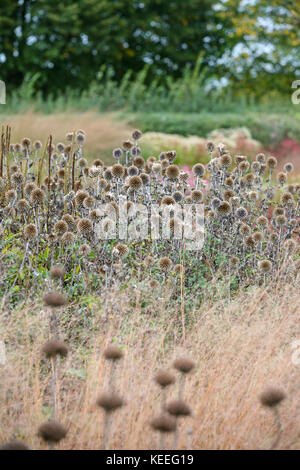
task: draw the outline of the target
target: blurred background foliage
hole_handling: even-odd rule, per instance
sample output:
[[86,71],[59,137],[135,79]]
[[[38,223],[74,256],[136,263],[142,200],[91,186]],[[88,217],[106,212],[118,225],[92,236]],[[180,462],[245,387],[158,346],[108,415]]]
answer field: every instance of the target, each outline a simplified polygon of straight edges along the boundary
[[149,131],[204,136],[216,129],[247,127],[254,138],[273,148],[286,139],[300,140],[300,107],[291,104],[292,82],[300,78],[300,0],[168,0],[65,0],[61,3],[54,0],[0,0],[0,79],[5,81],[7,89],[7,106],[0,106],[2,115],[31,111],[50,113],[96,110],[102,112],[118,111],[127,123]]

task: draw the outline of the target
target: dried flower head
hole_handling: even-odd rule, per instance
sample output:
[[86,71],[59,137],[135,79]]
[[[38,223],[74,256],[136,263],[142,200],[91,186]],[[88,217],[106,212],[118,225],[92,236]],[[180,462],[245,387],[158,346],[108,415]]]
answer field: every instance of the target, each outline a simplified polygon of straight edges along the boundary
[[163,413],[152,420],[150,424],[153,429],[162,433],[170,433],[175,431],[176,429],[176,419],[172,416],[166,413]]
[[122,350],[117,346],[115,345],[110,345],[105,349],[104,354],[105,359],[109,360],[116,361],[122,358],[123,356]]
[[180,357],[175,360],[173,364],[174,368],[175,368],[182,373],[185,374],[189,373],[193,368],[194,368],[195,364],[193,361],[188,358],[182,357]]
[[268,387],[260,396],[260,401],[263,406],[269,407],[271,408],[275,407],[281,403],[286,397],[286,395],[283,390],[277,387]]
[[110,413],[116,410],[121,407],[126,403],[124,401],[118,394],[114,393],[102,393],[98,398],[96,404],[100,407],[104,409],[106,413]]
[[191,411],[190,407],[182,400],[173,400],[167,404],[166,408],[169,414],[170,414],[177,417],[184,416],[190,416],[192,412]]
[[63,306],[67,303],[65,298],[61,293],[53,291],[54,292],[49,292],[46,294],[45,294],[43,299],[46,306],[54,307],[54,308]]
[[58,340],[54,339],[52,339],[44,344],[42,348],[42,351],[44,355],[45,355],[47,359],[53,358],[57,356],[66,357],[68,352],[68,348],[66,344]]
[[52,443],[57,443],[61,441],[62,439],[66,437],[67,433],[67,431],[65,427],[59,423],[54,421],[50,421],[45,423],[44,423],[39,427],[38,432],[38,436],[42,438],[45,442]]
[[171,373],[167,371],[159,371],[155,376],[155,382],[163,388],[167,387],[170,385],[175,383],[175,376]]

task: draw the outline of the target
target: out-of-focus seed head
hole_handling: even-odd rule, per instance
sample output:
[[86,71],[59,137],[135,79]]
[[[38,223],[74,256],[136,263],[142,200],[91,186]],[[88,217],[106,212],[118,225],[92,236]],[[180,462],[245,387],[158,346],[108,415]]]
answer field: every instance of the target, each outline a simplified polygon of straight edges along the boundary
[[38,436],[42,438],[45,442],[50,443],[57,443],[61,441],[62,439],[66,437],[67,433],[67,431],[65,427],[59,423],[54,421],[50,421],[45,423],[44,423],[39,427],[38,432]]
[[181,372],[181,373],[186,374],[190,372],[195,366],[195,363],[191,359],[183,357],[179,357],[181,358],[177,358],[173,363],[174,368]]
[[48,341],[44,344],[42,348],[42,352],[45,356],[48,360],[57,356],[66,357],[68,353],[68,348],[66,344],[56,339],[53,339]]
[[269,387],[261,393],[260,398],[261,405],[271,408],[275,407],[281,403],[286,397],[286,396],[285,392],[281,389],[277,387]]
[[48,293],[44,295],[43,300],[45,305],[51,307],[56,308],[64,306],[67,302],[65,298],[61,293],[53,291],[54,292],[48,292]]

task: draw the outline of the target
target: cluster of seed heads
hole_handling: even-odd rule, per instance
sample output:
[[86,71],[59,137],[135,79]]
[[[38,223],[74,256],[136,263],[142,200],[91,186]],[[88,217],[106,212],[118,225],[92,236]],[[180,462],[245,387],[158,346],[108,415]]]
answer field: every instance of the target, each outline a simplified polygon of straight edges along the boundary
[[[177,155],[172,150],[144,159],[140,145],[142,134],[138,129],[118,148],[112,150],[113,165],[107,166],[100,158],[90,162],[84,155],[84,146],[87,136],[83,130],[66,134],[66,142],[54,144],[51,135],[46,143],[32,142],[27,138],[16,144],[10,144],[10,131],[3,134],[0,170],[0,241],[3,252],[2,263],[6,268],[12,261],[10,240],[13,235],[13,250],[18,250],[20,262],[16,275],[12,276],[7,269],[2,268],[0,275],[4,287],[3,294],[10,296],[17,285],[34,293],[39,289],[39,269],[49,269],[48,288],[69,290],[76,284],[88,290],[89,278],[97,275],[99,289],[131,277],[135,262],[145,267],[144,278],[148,276],[151,288],[155,288],[172,276],[184,278],[185,287],[191,287],[194,272],[200,272],[208,279],[216,275],[234,277],[237,285],[244,283],[263,283],[279,276],[294,279],[298,274],[300,266],[299,260],[298,233],[300,210],[300,184],[289,183],[289,176],[293,171],[293,165],[288,163],[276,174],[277,158],[259,153],[253,162],[241,155],[232,156],[223,144],[216,146],[210,141],[207,147],[210,158],[209,164],[196,163],[192,169],[193,179],[175,163]],[[120,239],[120,221],[114,222],[112,213],[118,217],[120,208],[126,211],[128,223],[138,220],[138,214],[132,211],[135,202],[147,207],[158,206],[158,211],[141,220],[142,226],[150,219],[161,227],[163,210],[168,208],[170,236],[162,241],[152,237],[151,223],[145,240]],[[200,249],[185,251],[186,239],[174,236],[188,227],[197,241],[203,234],[197,222],[201,205],[204,239]],[[188,206],[192,208],[194,218],[188,221],[181,218],[177,210]],[[104,203],[110,212],[102,211]],[[113,226],[117,230],[108,237]]]

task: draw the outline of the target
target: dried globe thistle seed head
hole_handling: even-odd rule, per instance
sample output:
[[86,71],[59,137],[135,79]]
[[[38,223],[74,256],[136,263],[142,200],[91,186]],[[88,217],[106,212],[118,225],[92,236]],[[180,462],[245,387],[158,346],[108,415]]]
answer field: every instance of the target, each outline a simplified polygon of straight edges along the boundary
[[167,387],[170,385],[175,383],[175,376],[171,373],[167,371],[164,371],[160,370],[155,376],[155,382],[163,388]]
[[297,245],[294,239],[289,239],[285,241],[284,246],[284,247],[289,254],[293,253],[296,249]]
[[23,147],[28,149],[29,148],[31,144],[31,140],[28,138],[23,138],[21,142],[21,143]]
[[174,266],[174,270],[175,274],[176,274],[180,275],[184,273],[184,266],[181,264],[177,264]]
[[262,153],[260,153],[256,155],[256,159],[260,164],[264,164],[266,161],[266,156]]
[[226,189],[223,194],[223,198],[225,201],[229,201],[233,196],[234,198],[234,194],[235,194],[232,189]]
[[128,170],[128,176],[134,176],[138,175],[139,171],[137,167],[133,165],[129,167],[128,166],[127,172]]
[[245,208],[241,206],[242,207],[237,208],[236,211],[236,216],[240,219],[242,220],[247,218],[248,214],[247,210],[245,209],[247,208]]
[[84,235],[92,232],[93,230],[93,225],[91,221],[87,218],[83,218],[82,220],[81,218],[77,224],[77,229],[79,233]]
[[198,190],[193,190],[191,193],[191,195],[193,202],[198,203],[202,201],[203,199],[203,195],[202,191]]
[[253,238],[252,235],[248,235],[250,236],[247,236],[245,240],[245,244],[247,248],[252,249],[255,247],[255,243]]
[[131,156],[134,157],[141,155],[142,152],[141,151],[140,147],[136,146],[134,146],[130,151]]
[[17,204],[17,210],[21,213],[26,213],[30,208],[29,204],[26,199],[20,199]]
[[137,129],[132,132],[132,137],[134,141],[136,141],[140,140],[142,136],[142,132],[139,130]]
[[262,227],[266,227],[268,224],[268,219],[264,216],[260,216],[257,220],[258,225]]
[[168,178],[172,180],[176,180],[179,176],[179,169],[177,165],[169,165],[166,170],[166,174]]
[[73,243],[74,243],[75,238],[73,233],[69,231],[68,231],[64,233],[61,240],[65,245],[69,245]]
[[281,389],[277,387],[268,387],[260,396],[260,401],[262,405],[268,407],[272,408],[275,407],[281,403],[286,397],[286,396],[285,392]]
[[126,140],[122,142],[122,146],[124,150],[128,151],[132,148],[134,144],[130,140]]
[[114,149],[112,153],[113,157],[119,160],[123,155],[123,150],[121,148],[118,148]]
[[67,233],[68,227],[67,223],[63,220],[59,220],[54,226],[54,231],[59,235],[63,235],[66,231]]
[[88,166],[88,163],[86,159],[85,158],[81,158],[78,160],[78,164],[79,168],[83,169],[84,168]]
[[281,201],[283,205],[287,205],[291,203],[293,201],[293,197],[291,193],[290,192],[286,192],[282,195],[281,200]]
[[42,189],[38,188],[34,189],[33,189],[30,196],[30,199],[33,205],[38,205],[42,204],[45,199],[46,196],[44,191]]
[[53,358],[57,356],[66,357],[68,352],[68,348],[66,344],[58,340],[54,339],[52,339],[44,344],[42,348],[42,352],[46,357],[48,359]]
[[213,198],[211,203],[213,208],[213,209],[217,209],[220,205],[222,201],[218,198],[214,197],[216,198]]
[[150,280],[149,284],[150,288],[154,290],[158,288],[160,285],[160,284],[157,280],[153,279],[151,280]]
[[116,249],[117,249],[119,256],[123,257],[126,256],[129,250],[127,246],[127,245],[119,243],[119,244],[116,245]]
[[266,163],[268,168],[271,169],[272,169],[276,168],[277,164],[277,159],[274,157],[272,156],[268,158]]
[[106,392],[107,393],[102,393],[98,398],[96,404],[100,407],[104,409],[106,413],[110,413],[114,411],[123,406],[124,406],[125,402],[124,401],[118,394]]
[[142,169],[144,166],[145,162],[143,157],[141,156],[136,156],[133,160],[133,165],[139,169]]
[[91,250],[90,246],[86,244],[82,244],[82,246],[81,244],[78,251],[80,256],[87,257],[89,254]]
[[65,427],[59,423],[54,421],[50,421],[45,423],[44,423],[39,427],[38,432],[38,436],[42,438],[45,442],[50,443],[57,443],[61,441],[62,439],[66,437],[67,433],[67,431]]
[[27,241],[34,240],[32,239],[36,238],[38,232],[37,231],[37,226],[31,223],[27,225],[24,230],[24,236]]
[[162,413],[162,414],[152,419],[151,424],[150,422],[152,428],[156,431],[158,431],[162,433],[170,433],[175,431],[177,426],[176,419],[172,416],[166,413]]
[[60,143],[57,143],[56,147],[58,152],[63,153],[65,149],[65,147],[64,143],[58,142]]
[[275,221],[277,226],[280,227],[284,227],[282,226],[286,225],[287,221],[286,217],[284,215],[280,215],[276,217]]
[[240,162],[238,166],[238,169],[242,172],[244,173],[245,172],[249,169],[250,165],[248,161],[245,160],[245,161]]
[[248,196],[249,200],[254,202],[255,201],[256,201],[258,197],[258,193],[255,191],[250,191],[247,196]]
[[13,185],[19,187],[23,185],[25,180],[25,178],[23,174],[19,171],[16,171],[16,172],[12,174],[11,178]]
[[62,268],[58,266],[53,266],[50,271],[50,277],[55,280],[63,280],[65,275],[65,270]]
[[256,172],[254,173],[258,173],[260,172],[260,168],[261,166],[259,162],[255,161],[254,161],[251,166],[252,171]]
[[252,235],[255,242],[258,243],[263,241],[263,234],[261,232],[257,231],[258,232],[254,232],[253,235]]
[[24,451],[29,450],[29,447],[21,441],[17,440],[18,439],[14,439],[10,441],[5,443],[0,446],[0,450],[17,451]]
[[29,197],[32,191],[37,188],[35,183],[31,182],[30,182],[25,185],[24,190],[26,196]]
[[222,155],[220,159],[220,163],[222,168],[228,168],[232,163],[232,157],[227,153],[226,153]]
[[175,201],[172,196],[164,196],[161,202],[161,205],[174,205],[175,203]]
[[75,200],[77,205],[82,206],[85,199],[85,198],[89,196],[88,192],[84,190],[80,190],[76,192]]
[[145,266],[149,267],[154,265],[154,261],[155,261],[153,257],[151,256],[146,256],[144,260],[144,262]]
[[78,132],[76,136],[76,142],[80,145],[81,145],[85,142],[86,138],[86,135],[81,132]]
[[292,172],[294,169],[294,165],[291,163],[286,163],[284,166],[284,171],[288,173]]
[[186,374],[190,372],[195,366],[195,363],[191,359],[183,357],[176,359],[173,364],[174,368],[181,372],[181,373]]
[[198,163],[193,166],[192,170],[195,177],[199,177],[202,178],[204,176],[205,172],[205,168],[203,164],[199,163]]
[[231,177],[227,177],[225,180],[225,186],[227,186],[232,187],[234,183],[234,179]]
[[44,295],[43,300],[45,305],[51,307],[56,308],[64,306],[67,302],[65,298],[61,293],[53,291],[54,292],[48,292],[48,293]]
[[114,166],[113,164],[112,170],[111,170],[114,177],[118,178],[122,178],[123,177],[125,172],[124,169],[123,165],[119,164],[115,164]]
[[168,412],[170,414],[177,417],[184,416],[190,416],[192,413],[190,407],[182,400],[173,400],[167,404],[166,409]]
[[227,215],[231,212],[231,208],[230,204],[226,201],[222,201],[218,207],[217,208],[217,212],[221,215]]
[[93,196],[89,196],[85,198],[83,202],[83,207],[85,207],[87,209],[93,209],[93,206],[94,208],[96,202],[94,197]]
[[110,345],[105,349],[104,354],[105,359],[109,360],[116,361],[122,358],[123,357],[123,353],[121,349],[118,346],[114,345]]
[[141,173],[140,176],[141,179],[144,186],[146,186],[150,184],[150,179],[149,175],[145,173]]
[[182,201],[183,199],[183,194],[179,191],[175,191],[172,195],[173,198],[176,203],[178,203]]
[[287,174],[283,172],[279,172],[277,175],[277,181],[280,185],[284,185],[286,183],[287,179]]
[[214,143],[212,141],[208,141],[207,144],[207,149],[209,153],[212,153],[214,151],[215,147]]
[[142,186],[142,181],[140,177],[136,175],[137,176],[131,176],[129,180],[129,187],[135,191],[139,190]]
[[159,267],[162,271],[167,272],[172,268],[172,261],[167,257],[162,257],[159,261],[158,266],[159,264]]
[[65,221],[67,224],[69,229],[74,229],[76,225],[75,226],[75,222],[74,217],[70,214],[65,214],[63,215],[61,220]]
[[263,260],[259,262],[259,269],[264,273],[270,272],[272,268],[272,264],[271,261],[267,260]]

